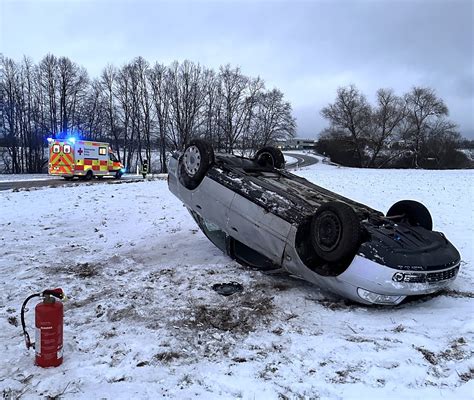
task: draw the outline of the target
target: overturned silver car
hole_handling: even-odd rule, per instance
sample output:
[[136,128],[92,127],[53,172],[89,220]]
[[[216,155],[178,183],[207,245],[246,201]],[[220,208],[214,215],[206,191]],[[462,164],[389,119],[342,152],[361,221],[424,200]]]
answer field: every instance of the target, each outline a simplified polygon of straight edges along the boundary
[[398,304],[409,296],[435,293],[445,288],[456,278],[460,263],[460,254],[443,234],[432,230],[432,219],[426,207],[416,201],[404,200],[392,205],[387,215],[313,184],[283,169],[285,162],[281,151],[272,147],[262,148],[253,159],[226,154],[216,154],[207,142],[198,139],[190,142],[182,152],[177,152],[170,158],[168,183],[170,191],[182,201],[207,237],[221,250],[242,264],[274,272],[285,271],[358,302],[366,304]]

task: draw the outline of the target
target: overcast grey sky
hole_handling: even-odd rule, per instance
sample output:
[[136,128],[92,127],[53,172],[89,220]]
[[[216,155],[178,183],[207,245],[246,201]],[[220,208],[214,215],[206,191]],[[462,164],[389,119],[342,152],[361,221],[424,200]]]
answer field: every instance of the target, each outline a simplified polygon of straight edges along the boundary
[[68,57],[87,68],[91,76],[98,76],[107,62],[119,66],[137,56],[142,56],[149,61],[166,63],[188,59],[214,68],[227,63],[240,66],[244,74],[263,77],[268,87],[279,87],[292,104],[297,121],[299,136],[314,137],[327,125],[318,112],[323,106],[334,100],[337,87],[354,83],[373,101],[377,88],[392,87],[401,95],[415,85],[426,85],[434,88],[449,106],[451,119],[459,124],[461,133],[474,139],[474,65],[473,0],[441,1],[437,0],[321,1],[163,1],[55,0],[44,1],[0,0],[0,50],[4,55],[18,60],[27,55],[37,62],[47,53]]

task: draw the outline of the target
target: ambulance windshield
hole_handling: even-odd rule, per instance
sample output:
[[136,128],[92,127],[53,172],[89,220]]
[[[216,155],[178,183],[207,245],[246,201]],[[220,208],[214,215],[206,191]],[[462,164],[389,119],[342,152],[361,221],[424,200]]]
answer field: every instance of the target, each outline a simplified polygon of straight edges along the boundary
[[114,162],[118,162],[118,160],[114,154],[113,153],[109,153],[110,160]]

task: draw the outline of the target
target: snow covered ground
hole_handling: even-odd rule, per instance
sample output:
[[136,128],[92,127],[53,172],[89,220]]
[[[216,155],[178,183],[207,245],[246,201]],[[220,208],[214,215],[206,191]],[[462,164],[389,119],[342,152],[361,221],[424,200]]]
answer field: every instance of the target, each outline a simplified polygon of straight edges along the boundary
[[[243,267],[226,257],[203,236],[181,203],[168,192],[166,181],[127,182],[0,192],[0,390],[5,398],[37,399],[58,396],[65,399],[194,398],[294,399],[372,399],[468,399],[474,391],[473,333],[474,235],[474,192],[472,171],[359,170],[318,164],[297,171],[309,180],[385,212],[393,202],[406,197],[422,201],[432,211],[435,229],[443,231],[459,249],[464,261],[459,275],[452,288],[441,295],[392,307],[369,307],[352,304],[324,290],[294,278],[269,276]],[[34,352],[25,350],[19,322],[20,304],[30,293],[61,286],[71,299],[65,303],[64,364],[58,368],[42,369],[33,365]],[[210,288],[214,283],[237,281],[244,285],[243,293],[224,298]],[[33,300],[26,318],[31,335],[34,322]]]

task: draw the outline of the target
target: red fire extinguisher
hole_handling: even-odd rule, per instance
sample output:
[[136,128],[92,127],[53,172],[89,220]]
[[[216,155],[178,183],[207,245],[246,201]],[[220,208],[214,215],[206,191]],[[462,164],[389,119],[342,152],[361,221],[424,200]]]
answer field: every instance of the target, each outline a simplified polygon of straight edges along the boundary
[[[61,365],[63,358],[63,303],[55,299],[65,300],[66,296],[61,288],[58,288],[50,290],[45,290],[41,293],[36,293],[29,296],[24,302],[21,309],[21,321],[27,349],[33,347],[36,353],[35,364],[41,367],[55,367]],[[34,297],[42,297],[42,302],[38,303],[35,308],[35,324],[36,330],[35,343],[31,342],[30,337],[26,330],[24,315],[25,309],[28,301]]]

